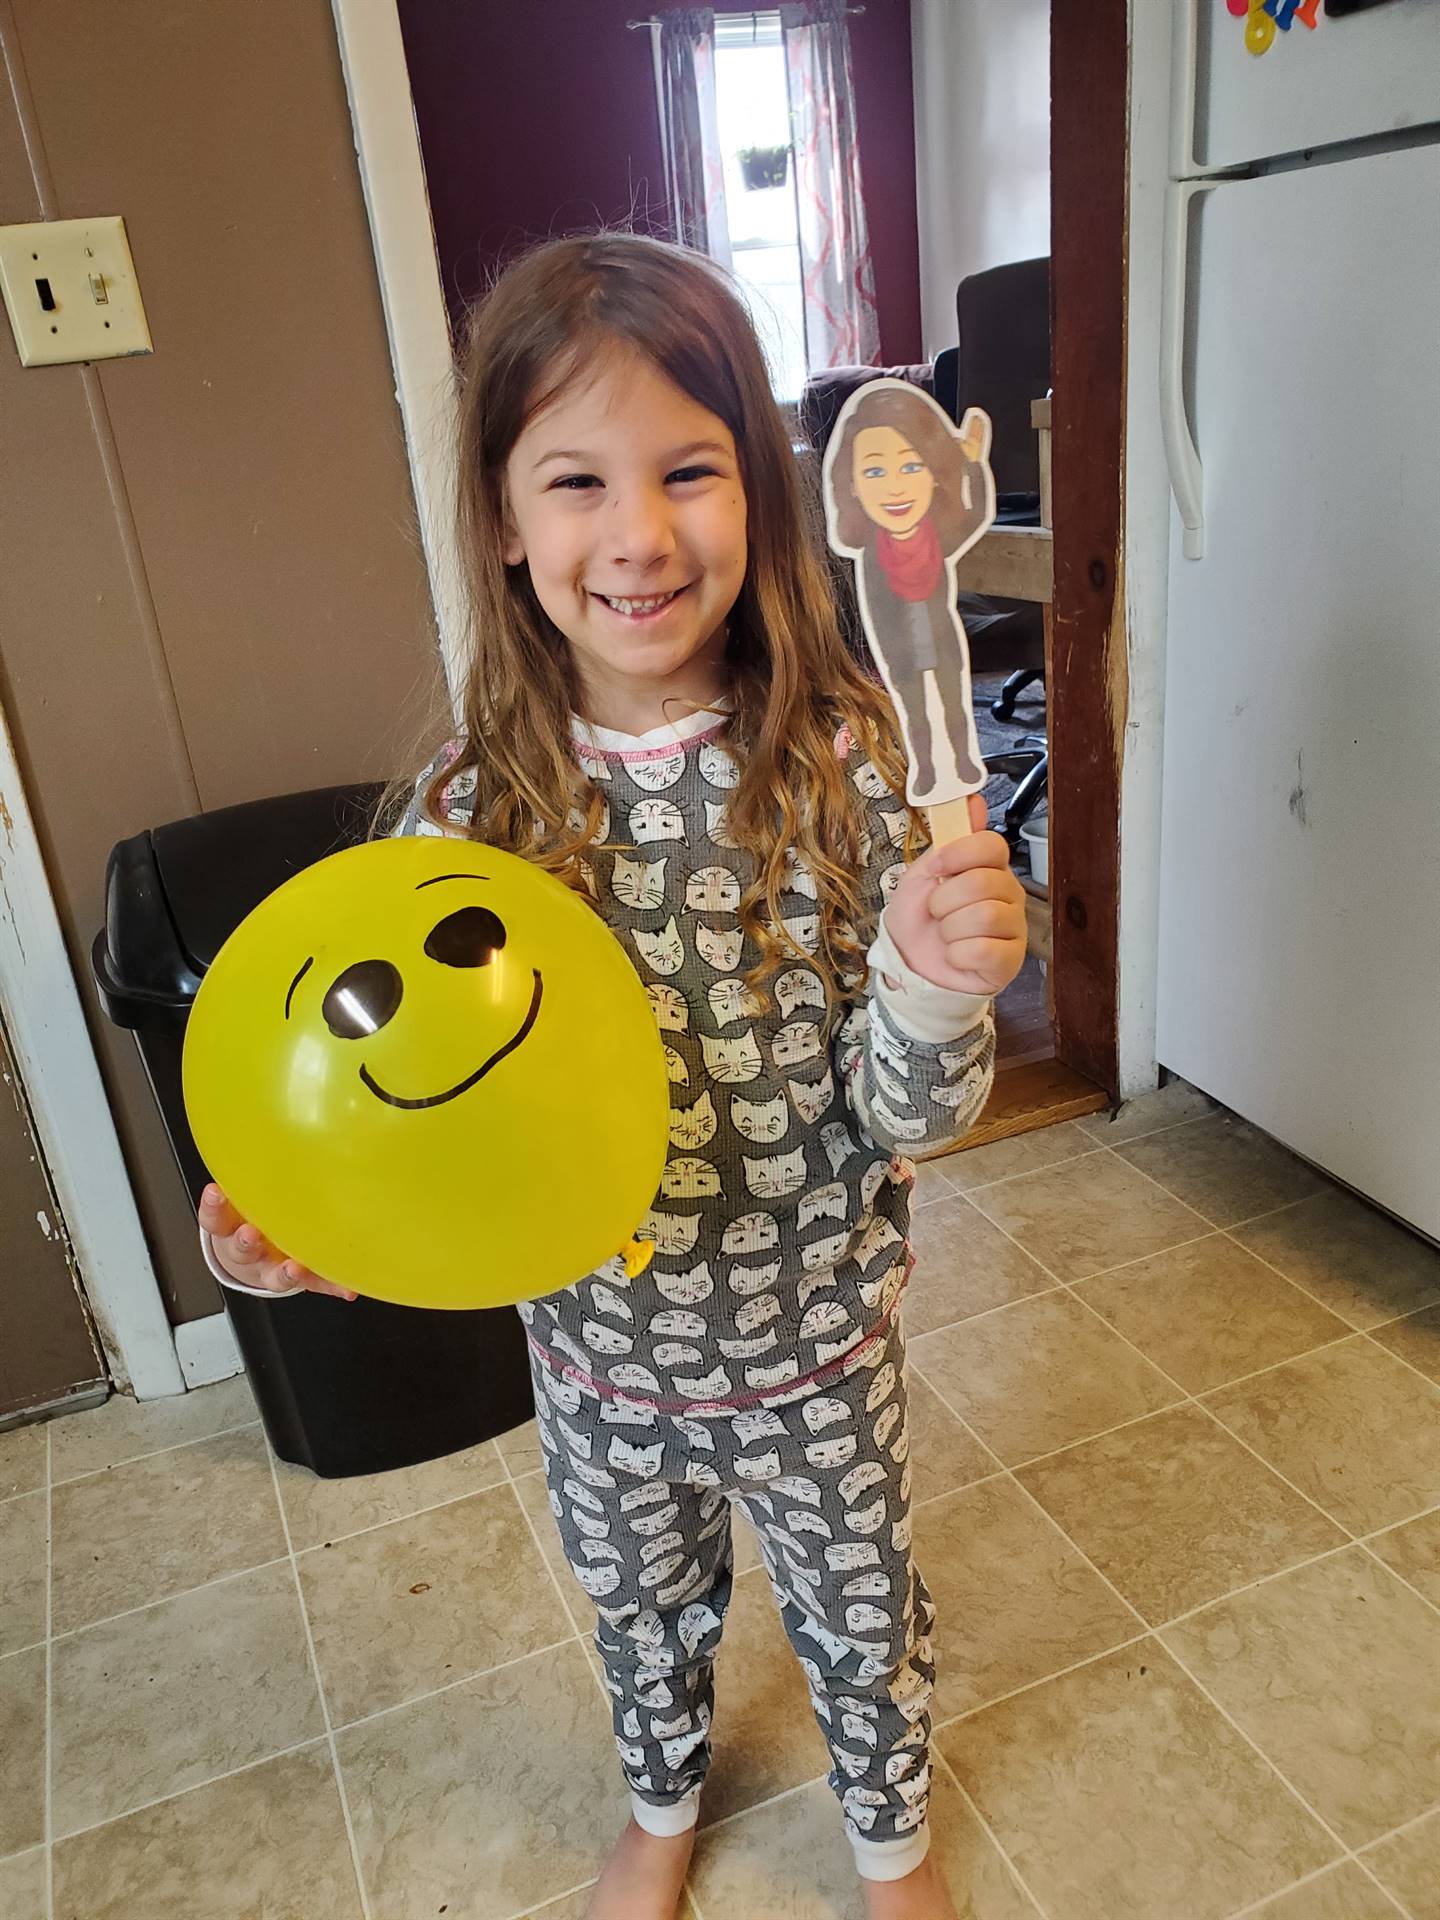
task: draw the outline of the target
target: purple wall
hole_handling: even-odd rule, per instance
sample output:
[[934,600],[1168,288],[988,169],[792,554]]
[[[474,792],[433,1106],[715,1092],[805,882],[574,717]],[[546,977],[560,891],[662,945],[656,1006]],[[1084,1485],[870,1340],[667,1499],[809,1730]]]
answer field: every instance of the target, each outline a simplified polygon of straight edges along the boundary
[[[454,315],[506,253],[535,238],[630,220],[644,229],[646,200],[663,206],[664,182],[649,33],[626,31],[625,21],[654,11],[644,0],[493,0],[461,5],[454,0],[398,0],[447,301]],[[866,12],[850,19],[860,150],[876,277],[883,362],[900,364],[920,357],[920,321],[909,0],[866,0]],[[720,0],[716,12],[750,11]]]

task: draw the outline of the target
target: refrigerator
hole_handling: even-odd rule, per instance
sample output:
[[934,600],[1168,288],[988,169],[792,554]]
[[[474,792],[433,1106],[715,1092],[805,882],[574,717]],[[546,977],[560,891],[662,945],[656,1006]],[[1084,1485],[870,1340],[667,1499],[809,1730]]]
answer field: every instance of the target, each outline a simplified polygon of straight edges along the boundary
[[1293,25],[1258,59],[1224,0],[1176,0],[1172,49],[1170,147],[1162,290],[1161,408],[1172,493],[1161,805],[1157,1034],[1160,1061],[1420,1232],[1440,1238],[1440,0],[1394,0]]

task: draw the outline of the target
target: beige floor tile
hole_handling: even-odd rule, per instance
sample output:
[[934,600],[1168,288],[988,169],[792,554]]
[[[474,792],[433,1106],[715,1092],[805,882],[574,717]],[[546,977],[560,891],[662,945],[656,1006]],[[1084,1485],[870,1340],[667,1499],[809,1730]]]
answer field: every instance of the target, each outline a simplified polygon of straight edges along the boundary
[[504,1481],[505,1473],[493,1441],[442,1458],[394,1471],[340,1479],[321,1478],[302,1466],[276,1461],[278,1482],[294,1548],[299,1551],[481,1491]]
[[46,1493],[39,1491],[0,1502],[0,1656],[46,1638]]
[[1085,1282],[1077,1290],[1084,1299],[1189,1392],[1201,1392],[1293,1357],[1346,1334],[1349,1326],[1222,1233],[1217,1233]]
[[714,1756],[702,1800],[701,1819],[707,1825],[827,1772],[831,1762],[815,1721],[803,1673],[784,1633],[766,1572],[758,1569],[735,1581],[716,1667],[716,1705],[713,1732]]
[[910,1341],[910,1363],[1002,1459],[1011,1464],[1073,1443],[1179,1400],[1181,1392],[1075,1299],[1058,1292]]
[[1422,1599],[1357,1547],[1220,1602],[1164,1633],[1165,1642],[1349,1846],[1361,1846],[1440,1802],[1440,1618]]
[[1430,1379],[1440,1385],[1440,1305],[1374,1329],[1371,1337]]
[[374,1920],[430,1920],[444,1908],[447,1920],[498,1920],[572,1890],[596,1874],[628,1810],[608,1719],[579,1645],[574,1645],[521,1662],[340,1733],[336,1739]]
[[[862,1920],[862,1896],[836,1802],[823,1781],[700,1836],[691,1877],[702,1913],[717,1920]],[[1035,1920],[1035,1908],[1013,1880],[1000,1855],[943,1771],[937,1773],[931,1804],[932,1847],[962,1920]]]
[[946,1170],[947,1163],[954,1159],[955,1155],[946,1155],[941,1159],[916,1163],[916,1176],[912,1194],[912,1213],[943,1199],[952,1198],[958,1189]]
[[1440,1301],[1440,1252],[1359,1200],[1332,1188],[1268,1218],[1238,1229],[1236,1238],[1358,1328],[1367,1328]]
[[8,1920],[49,1920],[44,1849],[37,1847],[31,1851],[0,1861],[0,1913]]
[[138,1402],[124,1395],[115,1395],[100,1408],[53,1421],[53,1473],[56,1480],[100,1470],[148,1453],[198,1440],[259,1418],[247,1379],[242,1376],[167,1398]]
[[911,1443],[908,1457],[912,1471],[912,1501],[917,1504],[932,1497],[958,1489],[999,1470],[994,1460],[926,1383],[911,1370],[907,1383]]
[[1127,1103],[1114,1113],[1102,1113],[1086,1116],[1078,1124],[1103,1145],[1117,1145],[1156,1131],[1210,1115],[1216,1111],[1216,1103],[1183,1080],[1175,1079],[1155,1091]]
[[65,1423],[59,1420],[49,1423],[32,1423],[0,1433],[0,1500],[39,1489],[45,1486],[47,1437],[51,1426],[59,1427]]
[[1373,1551],[1436,1606],[1440,1608],[1440,1507],[1416,1519],[1380,1535],[1368,1542]]
[[1004,1478],[929,1503],[915,1514],[915,1555],[937,1607],[936,1647],[938,1675],[933,1713],[938,1723],[1108,1649],[1142,1631],[1140,1624],[1015,1485]]
[[[592,1888],[587,1886],[578,1892],[547,1903],[542,1907],[533,1909],[524,1920],[586,1920]],[[695,1920],[695,1910],[687,1895],[683,1900],[678,1920]]]
[[296,1556],[332,1723],[343,1724],[570,1637],[571,1630],[510,1488],[506,1486]]
[[1345,1542],[1347,1537],[1197,1407],[1178,1407],[1020,1470],[1018,1475],[1088,1557],[1153,1624]]
[[1440,1811],[1406,1828],[1402,1833],[1367,1850],[1364,1857],[1381,1881],[1407,1908],[1412,1920],[1440,1920]]
[[512,1476],[516,1477],[543,1468],[543,1457],[540,1446],[537,1423],[533,1419],[508,1433],[498,1436],[494,1443]]
[[288,1563],[251,1572],[58,1640],[53,1645],[53,1809],[56,1834],[65,1835],[315,1738],[324,1730],[291,1569]]
[[0,1658],[0,1857],[38,1844],[44,1840],[45,1654],[42,1646]]
[[285,1542],[263,1435],[258,1425],[191,1443],[56,1486],[52,1492],[54,1632],[64,1632],[285,1555]]
[[1122,1157],[1218,1226],[1227,1226],[1286,1205],[1317,1192],[1324,1184],[1323,1177],[1256,1128],[1226,1112],[1187,1126],[1152,1135],[1117,1148]]
[[1335,1846],[1261,1760],[1155,1643],[1146,1642],[1102,1658],[941,1731],[938,1743],[1051,1920],[1215,1920],[1284,1887],[1336,1857]]
[[912,1220],[911,1239],[917,1261],[905,1294],[902,1324],[911,1338],[992,1308],[1053,1288],[1053,1280],[965,1199],[957,1196],[921,1210]]
[[1096,1150],[1096,1143],[1080,1121],[1065,1122],[949,1155],[942,1163],[946,1176],[957,1191],[967,1192],[996,1180],[1049,1167]]
[[55,1920],[216,1920],[234,1920],[243,1915],[265,1920],[359,1920],[362,1912],[328,1745],[320,1744],[209,1784],[58,1844],[55,1855]]
[[1395,1907],[1357,1864],[1345,1862],[1257,1909],[1255,1920],[1397,1920]]
[[1113,1155],[1097,1155],[978,1190],[973,1202],[1060,1280],[1075,1281],[1205,1234],[1208,1222]]
[[1265,1459],[1343,1525],[1358,1533],[1370,1532],[1424,1512],[1440,1500],[1440,1391],[1366,1340],[1359,1340],[1313,1353],[1263,1375],[1207,1396],[1206,1404]]

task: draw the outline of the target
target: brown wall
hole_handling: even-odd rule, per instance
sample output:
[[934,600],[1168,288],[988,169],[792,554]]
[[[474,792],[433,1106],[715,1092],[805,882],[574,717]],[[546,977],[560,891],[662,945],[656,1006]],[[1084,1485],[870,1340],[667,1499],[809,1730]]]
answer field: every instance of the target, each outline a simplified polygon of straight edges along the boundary
[[406,762],[438,698],[438,654],[329,0],[0,0],[0,38],[15,91],[0,89],[0,223],[116,212],[125,217],[155,347],[154,356],[82,368],[20,369],[7,329],[0,329],[0,687],[146,1221],[175,1319],[215,1311],[216,1297],[131,1041],[94,1016],[87,948],[100,921],[105,855],[116,840],[168,819],[282,791],[389,774]]
[[[627,19],[648,17],[656,8],[637,0],[501,0],[465,5],[452,0],[400,0],[400,12],[447,300],[457,316],[505,254],[529,240],[625,220],[664,233],[665,186],[649,33],[626,31]],[[857,127],[875,273],[883,362],[894,364],[920,359],[920,309],[909,0],[872,0],[848,20],[856,95]],[[714,0],[716,13],[750,12],[733,0]]]

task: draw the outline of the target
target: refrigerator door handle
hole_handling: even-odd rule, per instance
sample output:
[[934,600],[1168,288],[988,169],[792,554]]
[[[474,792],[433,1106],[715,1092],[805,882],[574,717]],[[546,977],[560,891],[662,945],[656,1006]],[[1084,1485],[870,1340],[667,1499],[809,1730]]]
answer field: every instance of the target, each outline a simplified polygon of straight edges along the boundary
[[1204,502],[1203,469],[1186,410],[1184,383],[1189,217],[1191,199],[1208,188],[1209,181],[1172,180],[1167,183],[1163,251],[1159,371],[1159,391],[1162,433],[1170,482],[1183,527],[1183,549],[1186,559],[1200,559],[1204,552]]

